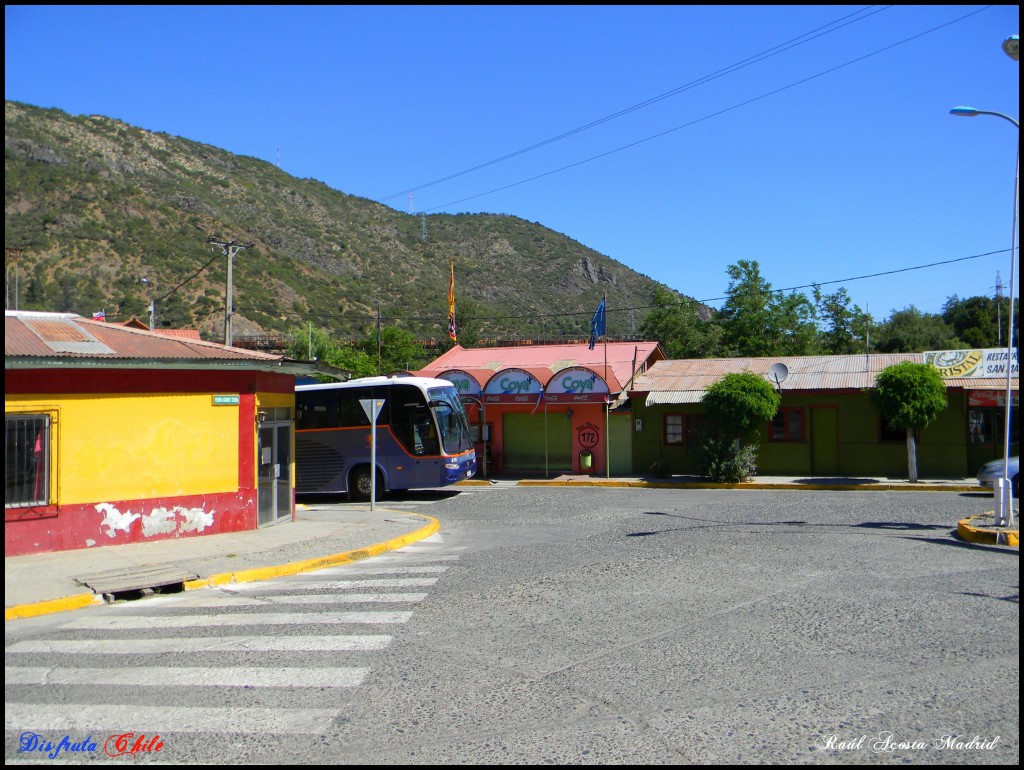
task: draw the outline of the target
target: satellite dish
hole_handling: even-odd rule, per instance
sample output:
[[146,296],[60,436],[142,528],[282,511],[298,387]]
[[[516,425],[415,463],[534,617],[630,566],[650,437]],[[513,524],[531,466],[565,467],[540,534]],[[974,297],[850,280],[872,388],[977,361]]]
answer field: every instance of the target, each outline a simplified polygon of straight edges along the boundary
[[776,387],[780,388],[783,381],[788,377],[789,371],[787,366],[782,363],[775,363],[770,366],[767,373],[768,379],[775,383]]

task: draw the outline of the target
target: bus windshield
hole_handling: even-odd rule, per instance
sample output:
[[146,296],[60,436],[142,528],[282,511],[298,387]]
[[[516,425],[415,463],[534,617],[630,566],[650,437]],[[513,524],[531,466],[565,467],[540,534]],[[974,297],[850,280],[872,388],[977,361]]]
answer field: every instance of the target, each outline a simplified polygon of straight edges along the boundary
[[458,454],[474,448],[465,411],[454,387],[433,387],[428,389],[428,393],[431,409],[435,416],[440,433],[442,450],[446,454]]

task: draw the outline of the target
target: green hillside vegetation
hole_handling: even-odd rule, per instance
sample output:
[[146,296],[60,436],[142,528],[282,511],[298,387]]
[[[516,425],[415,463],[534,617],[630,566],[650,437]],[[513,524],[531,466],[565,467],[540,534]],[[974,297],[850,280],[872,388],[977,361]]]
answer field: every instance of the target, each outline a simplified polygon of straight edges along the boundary
[[[481,337],[586,338],[596,304],[606,293],[609,308],[647,307],[657,282],[542,225],[502,214],[408,215],[364,198],[341,193],[314,179],[296,179],[271,164],[170,135],[143,130],[103,116],[71,116],[59,110],[5,102],[5,218],[8,284],[17,270],[19,308],[90,314],[104,308],[109,320],[148,319],[149,300],[155,300],[158,319],[169,326],[199,328],[206,339],[222,336],[227,259],[206,242],[209,237],[253,244],[233,261],[234,334],[289,333],[310,323],[338,337],[365,336],[379,312],[388,324],[405,328],[417,338],[446,338],[449,261],[455,259],[458,315],[473,315]],[[634,335],[643,315],[610,312],[608,335]]]

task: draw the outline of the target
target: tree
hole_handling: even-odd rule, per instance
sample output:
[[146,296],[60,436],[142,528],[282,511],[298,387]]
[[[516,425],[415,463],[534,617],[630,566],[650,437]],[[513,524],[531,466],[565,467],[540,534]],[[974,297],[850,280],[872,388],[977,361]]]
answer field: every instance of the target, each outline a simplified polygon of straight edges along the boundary
[[741,260],[735,265],[731,265],[726,269],[731,281],[727,291],[727,298],[718,316],[723,330],[723,346],[727,355],[748,356],[793,355],[806,355],[816,353],[817,333],[813,306],[806,296],[795,292],[785,295],[773,290],[770,284],[761,276],[758,261]]
[[322,329],[309,327],[293,332],[287,350],[287,355],[297,360],[310,361],[319,361],[336,368],[351,371],[354,376],[370,376],[376,374],[376,356],[372,359],[364,352],[352,346],[340,346]]
[[[428,363],[428,357],[424,349],[411,332],[394,326],[386,326],[380,330],[380,374],[388,374],[399,371],[419,370]],[[376,362],[378,353],[377,334],[374,330],[359,344],[359,349]]]
[[901,362],[885,369],[876,376],[875,387],[867,391],[868,400],[888,426],[895,430],[904,429],[906,433],[909,481],[913,483],[918,480],[915,431],[926,427],[947,407],[946,388],[938,369],[927,363]]
[[702,442],[699,462],[703,474],[717,481],[739,482],[756,471],[756,442],[752,439],[758,427],[775,416],[781,402],[781,397],[764,378],[749,372],[727,374],[707,389],[702,401],[709,417],[718,428],[719,436],[706,436]]
[[[961,299],[954,295],[949,297],[943,308],[942,318],[951,328],[953,333],[966,345],[972,348],[990,348],[1004,345],[1006,340],[1006,326],[1009,316],[1009,302],[1007,297],[1000,297],[996,300],[986,296],[978,296]],[[1015,307],[1014,320],[1017,327],[1017,298],[1014,299]]]
[[813,295],[820,326],[819,333],[819,347],[821,353],[836,355],[858,353],[866,336],[868,317],[856,304],[851,306],[849,297],[844,287],[832,294],[823,294],[819,286],[814,286]]
[[940,316],[923,313],[912,305],[900,311],[893,310],[889,319],[880,324],[877,330],[875,348],[878,352],[894,353],[899,352],[921,352],[932,350],[958,349],[964,347],[963,343],[957,339],[949,325]]
[[714,357],[721,354],[722,327],[716,322],[702,318],[700,311],[701,305],[692,299],[678,296],[669,289],[658,286],[652,291],[652,302],[654,306],[641,325],[641,333],[645,339],[658,340],[669,359],[704,358]]

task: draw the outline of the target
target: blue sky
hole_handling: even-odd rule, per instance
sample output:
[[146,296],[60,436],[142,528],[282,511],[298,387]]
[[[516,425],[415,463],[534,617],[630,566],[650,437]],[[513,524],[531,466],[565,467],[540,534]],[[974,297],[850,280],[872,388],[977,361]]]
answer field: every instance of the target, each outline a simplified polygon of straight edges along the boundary
[[377,200],[404,213],[501,213],[540,223],[700,301],[719,308],[729,283],[726,268],[740,260],[756,260],[774,289],[845,288],[853,302],[880,319],[909,306],[937,314],[949,296],[994,295],[998,276],[1009,291],[1017,129],[1000,117],[950,117],[951,107],[966,105],[1019,118],[1019,66],[1000,48],[1004,39],[1019,32],[1017,6],[7,6],[5,10],[5,98],[75,114],[99,114],[264,160],[297,177],[317,179],[342,192]]

